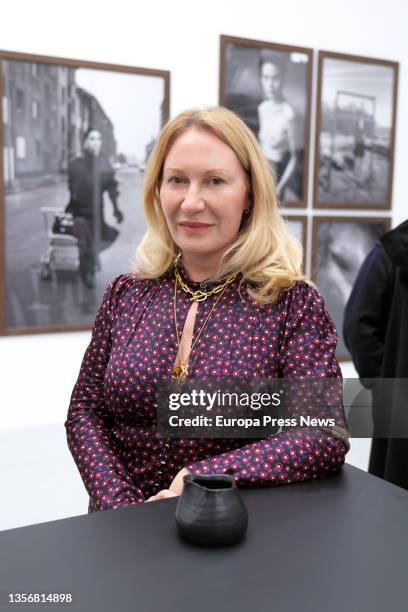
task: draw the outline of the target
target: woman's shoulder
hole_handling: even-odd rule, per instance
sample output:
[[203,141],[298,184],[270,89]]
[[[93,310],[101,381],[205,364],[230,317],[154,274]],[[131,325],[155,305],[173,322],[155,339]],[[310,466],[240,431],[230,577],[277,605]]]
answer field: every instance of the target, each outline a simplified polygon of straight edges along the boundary
[[281,109],[287,120],[289,121],[293,120],[295,116],[295,112],[291,104],[287,100],[283,100],[281,104]]
[[303,301],[307,299],[323,299],[318,289],[311,284],[305,280],[298,280],[289,288],[285,291],[283,293],[288,295],[292,301]]
[[74,158],[71,158],[69,165],[72,168],[78,167],[84,165],[86,160],[83,154],[78,156]]
[[[272,309],[274,308],[292,304],[302,304],[313,299],[318,301],[323,299],[319,291],[306,281],[302,280],[298,280],[291,285],[290,287],[281,289],[279,296],[273,301],[262,305]],[[257,284],[247,283],[252,289],[260,287]]]
[[281,294],[280,298],[289,306],[291,310],[308,310],[323,307],[324,305],[324,299],[318,289],[307,282],[303,280],[299,280]]
[[269,314],[274,312],[279,314],[279,318],[287,321],[291,321],[308,316],[317,316],[325,310],[324,299],[318,290],[307,282],[300,279],[287,289],[283,289],[277,299],[273,302],[263,305],[261,308]]
[[[258,302],[253,299],[249,299],[260,307],[265,307],[271,309],[287,304],[296,303],[302,303],[311,299],[319,301],[323,299],[319,291],[313,285],[306,281],[302,280],[298,280],[287,288],[282,288],[277,298],[270,302]],[[261,284],[246,280],[243,285],[252,291],[261,289]]]
[[80,176],[82,176],[88,172],[88,167],[87,162],[84,156],[83,157],[82,155],[75,158],[70,161],[68,171],[70,175],[74,174]]
[[[251,299],[252,303],[256,306],[260,313],[264,313],[266,316],[277,315],[280,320],[286,320],[304,316],[305,313],[322,311],[325,307],[324,300],[322,296],[318,290],[306,281],[299,280],[286,289],[282,289],[278,297],[273,302],[261,303]],[[250,284],[251,289],[259,289],[258,285]]]
[[285,303],[286,327],[299,327],[311,330],[324,328],[331,333],[336,334],[334,323],[328,311],[323,297],[319,290],[304,281],[298,281],[288,290],[285,298]]
[[107,285],[104,294],[103,302],[107,302],[110,307],[116,307],[120,304],[128,301],[131,303],[135,303],[139,298],[153,287],[157,285],[157,280],[144,278],[139,275],[135,272],[131,272],[118,275]]
[[110,171],[114,172],[114,169],[111,162],[109,158],[106,154],[102,152],[97,158],[98,163],[102,171]]
[[268,100],[264,100],[260,102],[258,106],[258,111],[261,112],[265,110],[268,106]]

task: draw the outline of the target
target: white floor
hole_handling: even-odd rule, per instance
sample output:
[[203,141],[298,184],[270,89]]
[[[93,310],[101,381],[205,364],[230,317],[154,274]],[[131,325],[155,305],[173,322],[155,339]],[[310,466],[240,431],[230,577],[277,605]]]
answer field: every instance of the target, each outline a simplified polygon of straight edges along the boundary
[[[67,446],[64,426],[61,424],[4,431],[0,431],[0,484],[2,493],[0,507],[0,531],[37,523],[45,522],[87,513],[88,497],[76,467]],[[347,456],[347,462],[362,469],[367,470],[371,439],[352,439],[351,448]]]

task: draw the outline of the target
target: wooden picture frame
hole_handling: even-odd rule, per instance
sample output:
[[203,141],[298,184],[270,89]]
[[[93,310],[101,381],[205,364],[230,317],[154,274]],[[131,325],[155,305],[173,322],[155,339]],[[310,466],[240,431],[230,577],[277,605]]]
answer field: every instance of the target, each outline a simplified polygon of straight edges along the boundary
[[313,207],[324,209],[350,210],[354,209],[391,210],[397,105],[399,64],[397,62],[351,55],[320,51],[318,57],[318,78]]
[[312,233],[312,279],[321,293],[338,332],[339,340],[336,354],[338,359],[344,361],[350,360],[350,356],[344,344],[342,332],[345,307],[359,270],[365,258],[375,245],[380,236],[391,228],[391,217],[326,216],[315,216],[313,220]]
[[313,49],[286,45],[263,41],[221,35],[220,42],[219,103],[237,113],[253,131],[257,137],[265,156],[274,170],[278,187],[283,180],[280,196],[283,205],[304,209],[307,205],[310,129],[311,93],[313,62]]
[[137,242],[143,235],[145,226],[141,198],[141,186],[146,162],[160,130],[169,117],[170,75],[168,71],[2,51],[0,55],[0,92],[3,103],[0,109],[0,140],[3,153],[0,159],[0,231],[1,237],[0,264],[0,335],[86,330],[90,328],[102,298],[105,287],[118,274],[129,271]]

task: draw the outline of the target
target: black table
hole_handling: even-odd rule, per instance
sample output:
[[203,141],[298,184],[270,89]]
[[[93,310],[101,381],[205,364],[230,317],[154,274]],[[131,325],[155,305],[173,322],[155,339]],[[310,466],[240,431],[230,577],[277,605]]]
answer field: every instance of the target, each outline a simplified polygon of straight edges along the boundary
[[[239,545],[222,549],[200,549],[183,542],[176,534],[174,519],[176,498],[0,532],[0,585],[2,601],[0,610],[24,609],[126,612],[218,612],[222,611],[281,612],[311,611],[316,612],[408,612],[408,492],[346,464],[339,473],[318,481],[241,491],[249,512],[250,523],[246,540]],[[72,593],[73,604],[7,604],[7,592],[42,593]]]

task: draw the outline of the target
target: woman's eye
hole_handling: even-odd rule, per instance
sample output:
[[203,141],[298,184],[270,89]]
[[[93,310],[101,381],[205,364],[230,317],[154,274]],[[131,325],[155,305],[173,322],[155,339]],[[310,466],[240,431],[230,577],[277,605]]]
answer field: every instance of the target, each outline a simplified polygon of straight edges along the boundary
[[215,185],[220,185],[224,183],[225,182],[222,178],[218,177],[212,177],[210,180],[211,183]]
[[168,182],[176,184],[181,184],[186,180],[182,177],[178,176],[171,176],[170,178],[169,176]]

